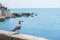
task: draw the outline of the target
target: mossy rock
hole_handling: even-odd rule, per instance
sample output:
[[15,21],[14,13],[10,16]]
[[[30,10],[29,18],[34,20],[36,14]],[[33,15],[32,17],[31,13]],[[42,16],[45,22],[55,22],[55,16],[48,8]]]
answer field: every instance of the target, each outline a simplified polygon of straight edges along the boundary
[[0,22],[3,22],[5,19],[6,18],[0,18]]

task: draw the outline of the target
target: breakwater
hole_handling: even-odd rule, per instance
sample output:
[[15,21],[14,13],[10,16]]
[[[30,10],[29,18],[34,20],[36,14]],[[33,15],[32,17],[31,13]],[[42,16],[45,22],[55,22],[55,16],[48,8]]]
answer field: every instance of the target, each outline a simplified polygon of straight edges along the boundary
[[48,40],[48,39],[40,37],[30,36],[32,35],[20,34],[15,33],[17,32],[12,32],[1,30],[0,31],[0,40]]

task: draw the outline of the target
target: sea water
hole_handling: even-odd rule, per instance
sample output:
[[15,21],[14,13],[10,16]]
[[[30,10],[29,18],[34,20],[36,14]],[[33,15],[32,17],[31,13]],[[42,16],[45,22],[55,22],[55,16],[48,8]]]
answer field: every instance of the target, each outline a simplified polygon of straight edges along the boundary
[[21,8],[19,9],[10,9],[12,13],[13,12],[18,12],[16,13],[21,12],[27,12],[32,13],[32,12],[36,14],[37,14],[37,16],[31,17],[23,17],[19,18],[21,17],[17,18],[13,18],[7,19],[3,22],[0,22],[0,30],[6,30],[10,31],[15,28],[15,27],[18,23],[19,20],[25,21],[23,22],[22,23],[22,27],[20,31],[20,33],[31,35],[45,38],[52,40],[60,40],[60,8]]

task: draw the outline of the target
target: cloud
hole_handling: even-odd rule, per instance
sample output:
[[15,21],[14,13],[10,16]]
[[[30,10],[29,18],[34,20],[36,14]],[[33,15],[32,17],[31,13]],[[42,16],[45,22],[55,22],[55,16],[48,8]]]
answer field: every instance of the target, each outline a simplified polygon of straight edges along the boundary
[[1,3],[9,8],[60,8],[60,0],[0,0]]

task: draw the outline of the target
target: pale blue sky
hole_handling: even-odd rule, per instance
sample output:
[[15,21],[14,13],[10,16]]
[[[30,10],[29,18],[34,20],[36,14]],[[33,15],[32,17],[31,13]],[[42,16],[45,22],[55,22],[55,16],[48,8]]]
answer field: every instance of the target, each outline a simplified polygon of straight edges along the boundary
[[9,8],[60,8],[60,0],[0,0],[0,4],[1,3]]

